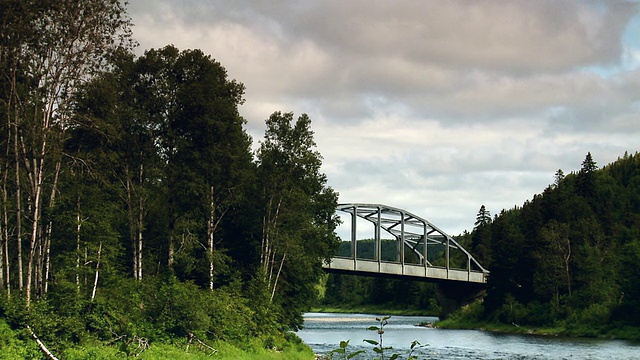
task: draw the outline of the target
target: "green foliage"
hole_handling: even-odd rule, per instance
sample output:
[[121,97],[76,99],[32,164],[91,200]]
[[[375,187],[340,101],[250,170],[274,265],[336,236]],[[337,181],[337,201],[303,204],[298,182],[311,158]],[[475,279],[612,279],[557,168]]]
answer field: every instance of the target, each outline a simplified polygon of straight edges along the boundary
[[475,301],[470,304],[464,306],[460,309],[449,316],[446,320],[450,320],[460,322],[471,322],[478,321],[482,316],[484,312],[484,307],[481,301]]
[[[372,345],[374,345],[373,349],[376,354],[380,355],[380,357],[374,359],[378,360],[382,360],[386,359],[385,354],[388,350],[392,350],[392,347],[387,347],[383,346],[383,336],[385,331],[384,328],[388,323],[389,316],[386,316],[374,319],[378,322],[378,326],[371,326],[366,330],[375,331],[378,335],[379,340],[364,339],[364,341]],[[399,355],[395,353],[388,358],[391,360],[397,359]]]
[[35,359],[39,357],[37,346],[33,342],[25,341],[19,333],[11,328],[11,326],[4,320],[0,318],[0,350],[0,359],[4,360],[15,359]]
[[338,220],[334,213],[337,202],[337,193],[327,185],[326,175],[320,172],[322,157],[315,147],[310,118],[304,113],[294,120],[293,113],[274,112],[266,121],[267,127],[264,140],[256,153],[257,167],[256,172],[258,196],[256,206],[260,210],[261,228],[259,271],[269,292],[269,303],[275,303],[282,309],[280,322],[295,330],[302,326],[302,312],[310,307],[317,295],[315,286],[323,274],[320,264],[332,256],[338,241],[335,232]]
[[[566,176],[560,171],[556,172],[555,183],[521,207],[502,211],[490,225],[491,240],[482,244],[490,244],[492,261],[484,313],[476,321],[487,320],[522,326],[553,327],[562,326],[566,334],[593,336],[610,333],[620,326],[638,326],[640,322],[637,284],[639,280],[640,246],[640,154],[625,156],[599,170],[591,154],[587,154],[580,171]],[[477,238],[481,229],[477,228],[471,236]],[[481,242],[475,242],[474,247],[478,249]]]
[[[171,45],[136,56],[131,52],[130,23],[122,2],[115,0],[89,0],[82,2],[5,1],[0,12],[3,47],[0,58],[0,113],[5,121],[0,124],[1,161],[0,196],[3,200],[0,237],[3,259],[1,266],[0,319],[15,330],[30,326],[55,354],[69,348],[66,358],[108,358],[113,354],[99,346],[86,353],[73,345],[100,343],[119,348],[119,355],[137,355],[150,344],[197,338],[262,349],[306,348],[287,333],[302,326],[302,315],[317,297],[322,262],[332,256],[337,245],[335,208],[338,197],[321,171],[322,157],[315,144],[310,118],[304,113],[294,121],[292,113],[274,112],[266,122],[265,139],[255,157],[238,108],[244,101],[244,84],[229,78],[224,66],[200,50],[180,50]],[[29,339],[16,330],[18,343],[2,329],[7,349]]]

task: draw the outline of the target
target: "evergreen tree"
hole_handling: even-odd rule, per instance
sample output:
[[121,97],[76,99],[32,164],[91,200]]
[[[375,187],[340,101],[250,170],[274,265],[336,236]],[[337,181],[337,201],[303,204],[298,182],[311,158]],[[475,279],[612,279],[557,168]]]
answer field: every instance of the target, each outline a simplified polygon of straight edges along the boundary
[[586,198],[593,198],[595,194],[595,185],[596,172],[598,168],[595,161],[594,161],[590,152],[588,152],[583,162],[582,161],[582,166],[578,176],[578,189],[581,195]]
[[474,228],[478,228],[478,227],[487,225],[491,223],[491,216],[490,212],[486,209],[485,205],[481,205],[481,206],[476,217],[476,220],[474,224]]
[[559,186],[561,182],[565,177],[564,173],[562,169],[558,169],[554,175],[554,182],[553,186],[556,187],[558,187]]
[[491,247],[491,229],[490,225],[492,220],[490,213],[486,208],[485,205],[481,205],[474,224],[474,231],[471,237],[471,249],[477,260],[486,267],[490,267],[492,262]]

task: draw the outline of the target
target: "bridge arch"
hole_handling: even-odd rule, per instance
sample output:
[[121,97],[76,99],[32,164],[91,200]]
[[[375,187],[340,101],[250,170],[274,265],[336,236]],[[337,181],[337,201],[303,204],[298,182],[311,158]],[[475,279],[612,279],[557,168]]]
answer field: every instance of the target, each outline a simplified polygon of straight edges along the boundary
[[[325,271],[330,272],[380,276],[407,277],[425,281],[442,282],[462,282],[480,284],[486,284],[489,272],[465,249],[452,237],[427,220],[408,211],[383,204],[349,203],[337,205],[336,211],[350,215],[344,222],[350,224],[350,239],[342,243],[350,243],[348,254],[344,251],[331,259],[329,263],[323,265]],[[362,220],[373,225],[373,231],[370,238],[366,239],[368,246],[373,245],[373,251],[369,251],[369,257],[362,257],[357,245],[363,242],[357,238],[359,230],[358,225]],[[390,235],[396,247],[394,259],[383,255],[383,233]]]

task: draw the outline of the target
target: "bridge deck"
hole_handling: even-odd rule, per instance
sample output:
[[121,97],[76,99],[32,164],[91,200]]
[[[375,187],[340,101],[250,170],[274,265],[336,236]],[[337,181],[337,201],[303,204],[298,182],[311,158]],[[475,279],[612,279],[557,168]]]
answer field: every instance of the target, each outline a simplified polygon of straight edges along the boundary
[[401,276],[419,278],[426,280],[440,281],[444,280],[468,282],[482,284],[486,284],[486,274],[480,271],[472,271],[439,267],[426,266],[422,265],[396,263],[390,262],[379,262],[374,260],[370,260],[346,258],[332,258],[330,264],[323,264],[323,268],[328,272],[354,273],[369,274],[373,275],[378,274],[393,276]]

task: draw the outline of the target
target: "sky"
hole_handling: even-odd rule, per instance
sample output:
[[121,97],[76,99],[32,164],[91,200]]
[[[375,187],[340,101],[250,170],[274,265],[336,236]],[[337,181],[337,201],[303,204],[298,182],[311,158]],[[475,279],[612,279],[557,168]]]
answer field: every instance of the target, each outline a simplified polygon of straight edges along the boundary
[[181,50],[200,49],[227,68],[228,76],[246,85],[245,102],[239,109],[256,149],[264,137],[265,121],[274,111],[308,113],[329,186],[339,193],[339,203],[379,203],[406,210],[424,218],[452,236],[471,230],[481,204],[493,214],[519,206],[552,183],[558,168],[566,174],[579,170],[588,151],[600,167],[640,150],[640,5],[638,1],[488,0],[412,0],[395,1],[357,0],[243,1],[219,0],[131,0],[128,9],[139,56],[146,50],[172,44]]

